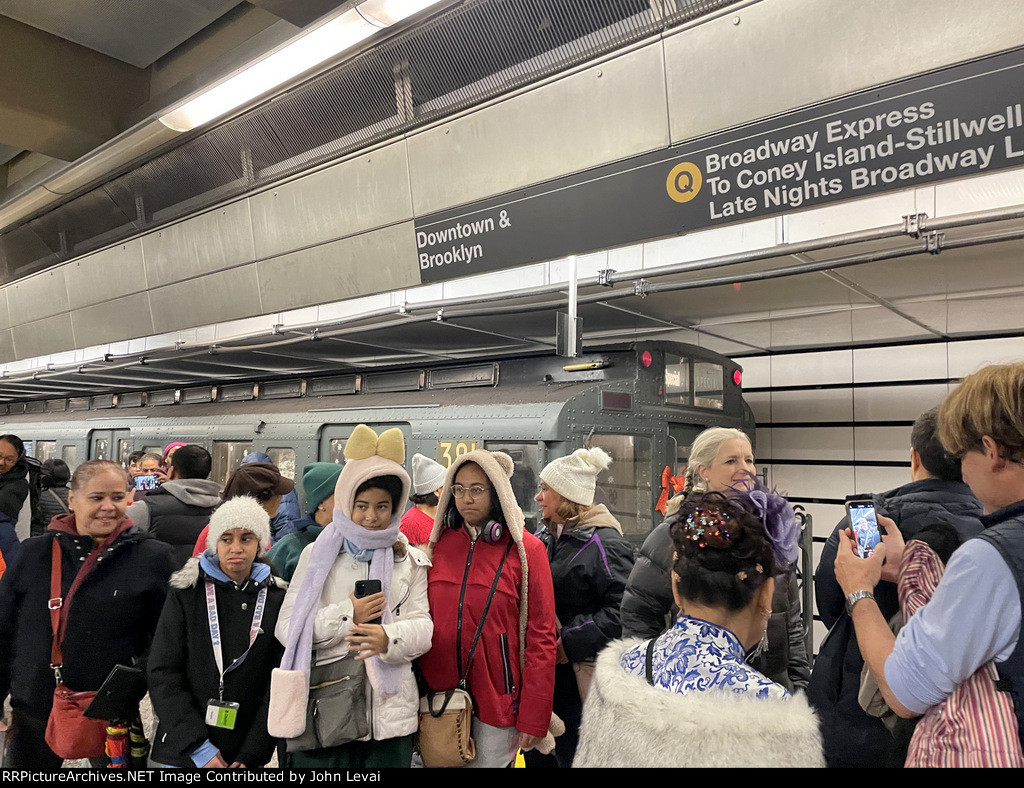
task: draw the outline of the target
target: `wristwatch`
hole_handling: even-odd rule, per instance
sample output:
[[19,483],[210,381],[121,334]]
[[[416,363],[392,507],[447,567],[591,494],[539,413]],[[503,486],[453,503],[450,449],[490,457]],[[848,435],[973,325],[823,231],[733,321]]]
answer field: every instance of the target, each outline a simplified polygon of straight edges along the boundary
[[846,597],[845,602],[847,613],[851,615],[854,607],[857,602],[863,599],[874,599],[873,592],[869,590],[859,590],[853,592]]

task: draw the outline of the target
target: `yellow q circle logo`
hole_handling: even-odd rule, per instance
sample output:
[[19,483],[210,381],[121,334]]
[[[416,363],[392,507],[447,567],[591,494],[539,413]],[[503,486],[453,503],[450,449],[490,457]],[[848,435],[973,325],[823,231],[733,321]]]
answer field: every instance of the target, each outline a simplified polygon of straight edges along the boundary
[[667,192],[670,198],[679,203],[685,203],[696,197],[702,187],[702,174],[698,167],[690,162],[683,162],[672,168],[668,176],[666,184]]

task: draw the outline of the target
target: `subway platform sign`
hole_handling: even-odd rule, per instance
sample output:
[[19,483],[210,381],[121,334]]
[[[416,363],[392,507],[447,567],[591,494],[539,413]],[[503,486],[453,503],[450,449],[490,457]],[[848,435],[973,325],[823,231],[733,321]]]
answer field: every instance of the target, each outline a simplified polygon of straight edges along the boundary
[[1024,165],[1024,50],[1016,50],[868,90],[776,117],[417,219],[415,223],[417,263],[423,283],[492,271],[809,207]]

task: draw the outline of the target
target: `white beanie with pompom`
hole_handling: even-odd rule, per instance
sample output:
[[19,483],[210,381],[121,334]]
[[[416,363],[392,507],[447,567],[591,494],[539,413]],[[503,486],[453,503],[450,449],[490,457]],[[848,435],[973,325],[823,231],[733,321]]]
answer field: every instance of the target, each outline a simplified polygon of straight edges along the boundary
[[216,551],[218,542],[225,531],[237,528],[250,531],[256,535],[260,543],[259,556],[265,555],[269,548],[271,539],[270,522],[269,516],[262,506],[254,497],[240,496],[225,501],[211,514],[207,537],[207,548]]
[[570,455],[556,459],[547,465],[540,474],[541,480],[562,497],[579,504],[587,506],[593,505],[597,476],[611,465],[612,459],[605,451],[598,447],[588,449],[578,449]]

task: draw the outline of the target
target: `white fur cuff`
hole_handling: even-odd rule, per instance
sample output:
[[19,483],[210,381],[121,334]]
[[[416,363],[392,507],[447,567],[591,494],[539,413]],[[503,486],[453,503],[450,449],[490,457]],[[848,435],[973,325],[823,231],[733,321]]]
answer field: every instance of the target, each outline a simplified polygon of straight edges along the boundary
[[271,684],[271,693],[268,716],[268,731],[272,737],[286,739],[298,737],[304,733],[306,725],[306,712],[308,696],[308,682],[303,671],[275,668],[272,673]]

